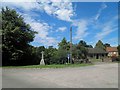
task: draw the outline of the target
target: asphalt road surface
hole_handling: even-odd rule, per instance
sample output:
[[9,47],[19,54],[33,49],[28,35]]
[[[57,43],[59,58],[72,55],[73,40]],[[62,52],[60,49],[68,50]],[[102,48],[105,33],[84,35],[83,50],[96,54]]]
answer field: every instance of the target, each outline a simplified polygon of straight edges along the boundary
[[118,65],[119,64],[115,63],[107,64],[102,64],[91,66],[82,67],[68,68],[50,69],[36,69],[24,68],[26,69],[21,68],[17,69],[18,68],[6,69],[4,68],[2,71],[2,88],[118,88]]

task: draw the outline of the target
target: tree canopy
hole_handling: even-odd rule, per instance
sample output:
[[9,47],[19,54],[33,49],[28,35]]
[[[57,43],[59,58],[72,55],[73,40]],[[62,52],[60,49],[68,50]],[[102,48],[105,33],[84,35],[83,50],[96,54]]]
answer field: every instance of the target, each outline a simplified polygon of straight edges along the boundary
[[120,46],[119,44],[117,48],[118,49],[119,57],[120,55]]
[[2,12],[1,10],[2,16],[2,46],[3,60],[3,64],[6,64],[6,59],[7,61],[16,60],[20,60],[24,58],[24,55],[25,57],[28,53],[30,49],[28,48],[30,47],[29,43],[32,41],[33,41],[35,33],[36,32],[32,31],[30,25],[25,23],[24,20],[24,18],[15,11],[16,10],[10,9],[6,7],[7,8],[2,8]]
[[106,47],[110,47],[112,46],[108,43],[105,43],[104,45],[106,49]]
[[102,41],[100,40],[96,43],[95,48],[100,48],[105,50],[105,47]]

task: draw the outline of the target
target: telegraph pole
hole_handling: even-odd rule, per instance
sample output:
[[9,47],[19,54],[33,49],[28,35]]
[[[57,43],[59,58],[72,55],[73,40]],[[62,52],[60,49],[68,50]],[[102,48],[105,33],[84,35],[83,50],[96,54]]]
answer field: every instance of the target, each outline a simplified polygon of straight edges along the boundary
[[70,62],[72,65],[72,27],[70,27]]

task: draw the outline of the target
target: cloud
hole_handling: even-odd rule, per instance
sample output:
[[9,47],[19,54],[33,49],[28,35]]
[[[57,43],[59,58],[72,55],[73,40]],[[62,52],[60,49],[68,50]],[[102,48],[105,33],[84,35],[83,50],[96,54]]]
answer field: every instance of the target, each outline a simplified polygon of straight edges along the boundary
[[57,47],[58,43],[57,45],[58,42],[55,38],[51,37],[46,37],[45,39],[41,39],[41,41],[40,42],[44,44],[42,45],[48,46],[46,47],[51,46]]
[[103,41],[106,43],[108,43],[112,46],[117,46],[118,44],[118,38],[117,37],[113,37],[111,38],[110,38],[106,40]]
[[60,27],[55,31],[57,32],[61,31],[59,32],[63,32],[68,29],[67,28],[67,27]]
[[88,22],[85,20],[77,20],[72,23],[74,24],[72,25],[77,26],[77,30],[75,34],[74,39],[79,40],[87,36],[88,35],[87,28],[88,30],[87,24],[88,26]]
[[30,24],[30,25],[33,30],[38,32],[38,34],[36,34],[33,42],[41,43],[40,44],[40,45],[43,44],[41,45],[49,46],[56,45],[58,41],[53,37],[50,37],[49,35],[49,31],[53,28],[51,26],[44,22],[37,21],[31,18],[27,15],[23,15],[25,18],[25,22],[29,24]]
[[98,24],[99,28],[100,29],[102,30],[96,34],[95,37],[97,39],[104,39],[106,36],[115,31],[118,30],[118,26],[119,25],[115,24],[117,19],[116,16],[111,19],[111,20],[104,23],[102,22],[99,24],[98,22],[99,26]]
[[60,20],[67,21],[71,22],[73,20],[71,18],[75,15],[74,10],[72,6],[72,3],[70,2],[66,2],[62,1],[58,3],[59,2],[53,2],[53,0],[49,0],[48,2],[38,2],[40,6],[42,9],[43,11],[44,9],[44,13],[45,12],[49,15],[51,15],[59,19]]
[[94,20],[97,21],[99,19],[102,12],[106,7],[107,9],[107,5],[104,3],[102,3],[101,7],[98,11],[98,12],[95,17]]
[[[1,2],[27,2],[24,0],[1,0]],[[26,1],[29,2],[35,2],[37,0],[28,0],[30,1]]]
[[115,30],[111,28],[113,27],[109,26],[103,27],[103,30],[100,32],[96,34],[95,38],[100,39],[100,40],[107,36],[108,35]]
[[60,2],[55,2],[55,0],[40,1],[42,0],[38,1],[32,2],[17,2],[19,1],[14,2],[15,1],[13,0],[13,2],[3,2],[2,5],[3,6],[8,6],[14,8],[20,8],[26,12],[26,11],[29,12],[27,11],[31,12],[32,10],[36,10],[42,12],[44,12],[51,16],[53,16],[60,20],[71,22],[72,20],[71,18],[75,15],[74,10],[74,8],[72,6],[72,2],[67,2],[60,0],[58,1]]
[[3,8],[5,6],[7,6],[11,8],[16,8],[14,9],[19,8],[25,11],[26,12],[27,11],[36,10],[40,10],[42,9],[38,6],[40,5],[35,2],[19,2],[15,1],[17,2],[3,2],[2,4]]

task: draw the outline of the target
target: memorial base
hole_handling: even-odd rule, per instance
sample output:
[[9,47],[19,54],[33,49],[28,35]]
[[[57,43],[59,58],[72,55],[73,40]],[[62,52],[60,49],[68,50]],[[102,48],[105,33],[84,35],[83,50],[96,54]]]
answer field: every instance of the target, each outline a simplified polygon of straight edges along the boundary
[[45,65],[44,59],[41,59],[40,64],[41,65]]

